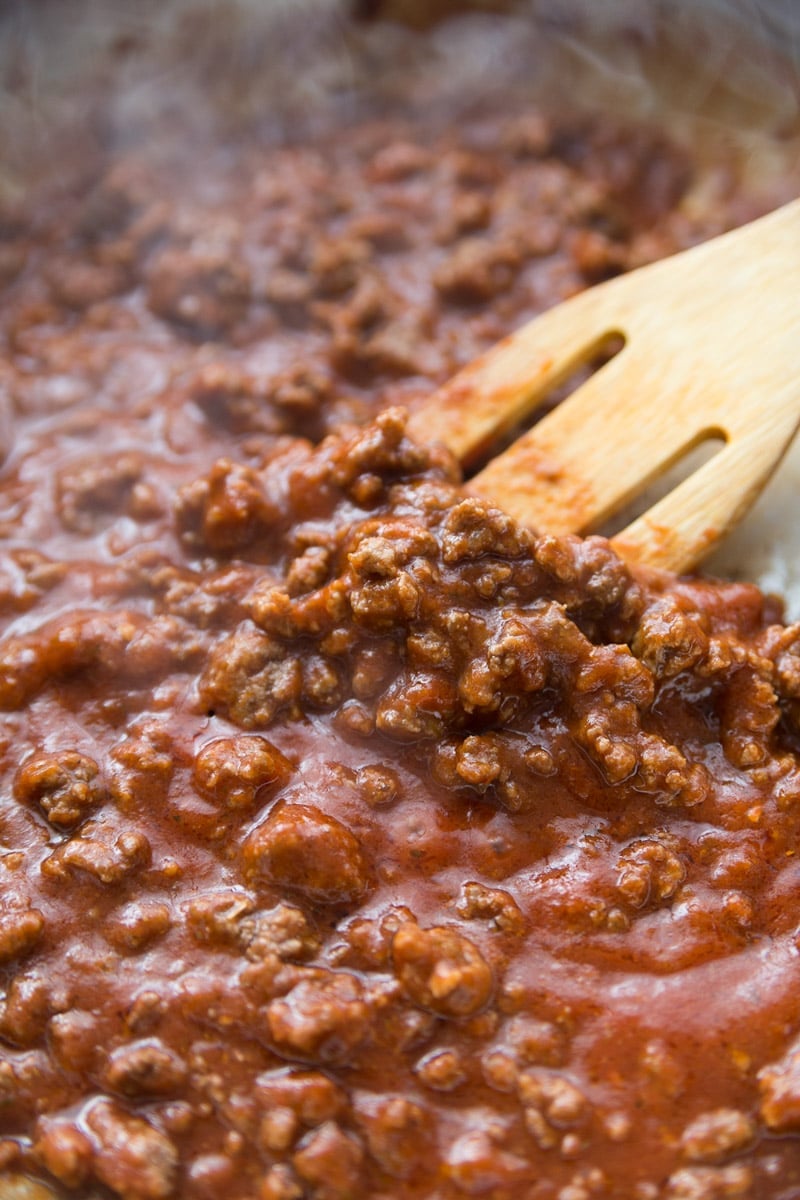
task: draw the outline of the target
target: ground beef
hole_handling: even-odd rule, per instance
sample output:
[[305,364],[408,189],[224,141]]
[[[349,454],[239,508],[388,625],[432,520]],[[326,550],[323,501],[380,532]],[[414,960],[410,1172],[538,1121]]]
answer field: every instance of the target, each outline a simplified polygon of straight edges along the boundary
[[583,286],[749,215],[744,197],[726,214],[684,204],[694,167],[657,138],[552,122],[510,93],[480,116],[469,106],[444,126],[429,113],[349,114],[335,137],[234,138],[177,176],[156,148],[98,147],[78,186],[40,187],[0,233],[5,457],[0,483],[0,1195],[148,1200],[459,1200],[784,1200],[800,1194],[800,1077],[797,1010],[800,799],[800,633],[756,587],[633,572],[602,538],[557,538],[526,529],[462,490],[460,468],[443,449],[408,437],[408,414],[437,383],[527,318]]

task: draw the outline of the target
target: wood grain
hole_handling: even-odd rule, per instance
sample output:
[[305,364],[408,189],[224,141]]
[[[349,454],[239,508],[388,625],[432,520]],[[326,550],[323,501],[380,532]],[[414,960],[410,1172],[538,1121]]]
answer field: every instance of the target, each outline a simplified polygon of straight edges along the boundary
[[763,488],[800,425],[800,200],[747,226],[578,295],[529,323],[454,377],[413,415],[412,434],[445,443],[467,467],[486,455],[488,446],[535,411],[549,393],[613,333],[625,338],[621,352],[529,431],[470,480],[468,487],[537,531],[587,533],[618,511],[698,444],[713,436],[724,440],[725,448],[612,540],[627,560],[680,571],[691,569],[737,524]]

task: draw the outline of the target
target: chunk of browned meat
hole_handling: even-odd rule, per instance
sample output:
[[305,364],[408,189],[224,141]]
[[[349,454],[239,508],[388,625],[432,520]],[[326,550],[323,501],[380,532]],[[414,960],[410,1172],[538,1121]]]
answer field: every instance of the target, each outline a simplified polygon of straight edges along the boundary
[[479,1011],[489,1001],[494,983],[492,970],[475,945],[463,936],[445,927],[421,928],[412,922],[400,926],[392,941],[392,957],[398,977],[413,1000],[443,1016],[462,1017]]
[[267,818],[248,838],[244,847],[244,861],[249,878],[254,882],[272,883],[290,888],[318,902],[347,903],[359,899],[369,887],[370,874],[368,865],[358,840],[342,822],[308,805],[289,803],[274,808]]

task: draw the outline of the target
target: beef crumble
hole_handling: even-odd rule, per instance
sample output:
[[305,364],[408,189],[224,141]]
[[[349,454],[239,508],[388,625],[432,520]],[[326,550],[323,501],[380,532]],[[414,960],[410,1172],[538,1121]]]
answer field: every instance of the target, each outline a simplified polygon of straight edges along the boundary
[[333,145],[227,148],[187,196],[162,168],[132,154],[102,166],[88,195],[48,197],[0,226],[16,269],[4,284],[2,379],[14,426],[0,485],[0,772],[0,1185],[28,1197],[105,1196],[129,1200],[321,1200],[486,1197],[490,1200],[776,1200],[800,1194],[800,1023],[797,1016],[800,793],[800,633],[756,587],[632,573],[603,540],[537,536],[460,490],[458,468],[440,448],[411,443],[403,408],[518,322],[590,282],[714,232],[724,205],[705,222],[681,209],[688,164],[653,141],[556,129],[535,112],[466,120],[457,135],[395,118],[349,126]]

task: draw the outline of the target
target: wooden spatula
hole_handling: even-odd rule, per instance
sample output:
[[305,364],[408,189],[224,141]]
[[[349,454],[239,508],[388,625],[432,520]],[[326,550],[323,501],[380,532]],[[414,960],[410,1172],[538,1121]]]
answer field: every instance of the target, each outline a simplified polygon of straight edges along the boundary
[[609,519],[699,444],[714,437],[725,442],[723,449],[611,540],[626,560],[683,572],[694,566],[737,524],[762,489],[800,426],[800,200],[740,229],[579,294],[530,322],[462,371],[434,394],[412,417],[411,432],[420,439],[445,442],[468,470],[539,407],[556,386],[584,363],[615,333],[624,339],[624,349],[564,401],[469,480],[466,487],[538,531],[587,533]]

